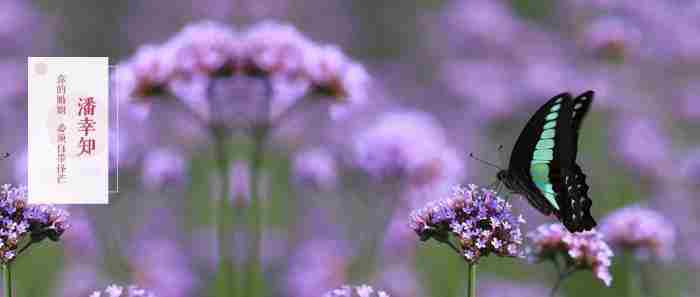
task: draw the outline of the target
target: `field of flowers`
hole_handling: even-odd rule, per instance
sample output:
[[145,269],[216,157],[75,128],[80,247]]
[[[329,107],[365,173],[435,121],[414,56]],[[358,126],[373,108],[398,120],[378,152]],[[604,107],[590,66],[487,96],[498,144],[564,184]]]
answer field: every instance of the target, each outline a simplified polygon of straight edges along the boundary
[[[3,297],[112,297],[389,297],[487,297],[582,296],[677,297],[700,296],[700,199],[700,38],[700,5],[694,1],[517,0],[355,0],[156,0],[88,1],[2,0],[0,4],[0,101],[0,152],[10,152],[0,167],[0,239]],[[111,134],[112,181],[119,180],[119,193],[110,195],[110,205],[29,205],[26,201],[27,165],[27,56],[109,56],[111,66],[112,109]],[[562,92],[578,93],[595,90],[595,101],[581,129],[577,159],[586,175],[596,229],[570,234],[555,217],[543,216],[521,196],[494,187],[498,169],[468,156],[473,155],[506,169],[515,140],[531,115],[551,97]]]

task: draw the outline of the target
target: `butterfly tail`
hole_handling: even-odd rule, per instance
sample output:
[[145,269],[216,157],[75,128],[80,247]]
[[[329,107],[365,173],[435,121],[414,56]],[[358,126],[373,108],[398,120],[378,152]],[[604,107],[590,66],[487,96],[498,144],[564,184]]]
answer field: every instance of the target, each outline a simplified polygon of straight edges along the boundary
[[564,184],[569,203],[565,211],[561,213],[561,219],[567,229],[572,232],[577,232],[590,230],[596,226],[597,224],[590,212],[592,201],[588,196],[589,187],[586,183],[586,176],[578,165],[574,164],[571,170],[567,170],[564,174]]

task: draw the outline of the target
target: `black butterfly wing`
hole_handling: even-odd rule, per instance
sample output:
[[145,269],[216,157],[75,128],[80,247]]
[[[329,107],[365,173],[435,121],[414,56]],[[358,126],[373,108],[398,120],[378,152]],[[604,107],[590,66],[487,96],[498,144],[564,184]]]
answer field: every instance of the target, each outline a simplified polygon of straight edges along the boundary
[[[594,95],[594,91],[588,91],[576,97],[573,101],[572,124],[572,146],[571,161],[570,165],[563,168],[563,188],[562,195],[563,201],[559,204],[568,204],[565,211],[562,210],[558,215],[568,230],[574,232],[589,230],[596,226],[596,222],[590,213],[590,209],[592,205],[592,201],[588,196],[589,187],[586,182],[586,176],[576,162],[578,138],[579,131],[583,120],[590,108]],[[567,158],[566,162],[570,162]]]
[[572,124],[574,136],[573,155],[575,161],[577,154],[577,148],[579,132],[581,125],[583,120],[587,114],[593,101],[594,93],[591,89],[574,98],[573,103]]
[[[543,191],[542,184],[531,175],[531,164],[539,141],[542,137],[543,131],[554,129],[552,156],[562,155],[562,151],[570,153],[572,140],[567,138],[565,134],[571,137],[570,131],[560,131],[571,129],[572,98],[569,93],[563,93],[553,97],[539,109],[535,113],[526,124],[516,142],[512,151],[508,171],[511,176],[511,183],[527,198],[530,204],[543,214],[548,215],[558,212],[558,203],[553,196],[558,192],[556,185],[561,183],[561,172],[557,169],[561,168],[559,158],[552,158],[549,162],[546,177],[551,180],[552,187],[551,191]],[[558,106],[557,118],[552,119],[550,115],[554,106]],[[549,122],[554,128],[544,129]]]

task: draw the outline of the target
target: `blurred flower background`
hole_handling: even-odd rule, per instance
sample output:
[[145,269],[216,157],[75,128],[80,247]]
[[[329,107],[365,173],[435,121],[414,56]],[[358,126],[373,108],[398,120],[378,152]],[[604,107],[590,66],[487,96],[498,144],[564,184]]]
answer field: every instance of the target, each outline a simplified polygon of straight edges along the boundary
[[[112,108],[120,107],[120,139],[113,134],[114,168],[119,167],[119,193],[110,196],[110,206],[70,206],[69,228],[59,245],[37,245],[15,264],[15,288],[18,296],[120,296],[221,296],[216,280],[221,256],[246,269],[235,273],[259,275],[236,282],[255,282],[255,296],[315,297],[373,293],[366,290],[343,292],[347,284],[366,284],[393,297],[463,296],[467,282],[465,261],[437,242],[422,243],[407,223],[411,211],[443,197],[458,183],[488,185],[495,181],[496,169],[467,158],[470,152],[505,168],[510,149],[530,115],[548,98],[560,92],[596,91],[595,101],[581,133],[578,160],[586,174],[599,231],[614,252],[609,269],[613,281],[608,288],[591,273],[573,274],[560,288],[558,296],[700,296],[700,203],[696,196],[700,187],[700,87],[700,6],[694,1],[473,0],[357,1],[329,0],[160,0],[92,1],[4,0],[0,2],[0,75],[3,79],[0,150],[12,153],[10,158],[1,162],[3,183],[26,184],[26,56],[108,56],[114,67]],[[558,278],[552,267],[515,258],[490,257],[479,260],[479,296],[544,296]],[[519,198],[513,198],[513,208],[528,221],[520,226],[524,235],[553,220],[542,216]],[[255,256],[261,259],[260,271],[249,271],[245,263]],[[231,209],[222,220],[221,196]],[[250,228],[220,228],[221,224],[245,225]]]

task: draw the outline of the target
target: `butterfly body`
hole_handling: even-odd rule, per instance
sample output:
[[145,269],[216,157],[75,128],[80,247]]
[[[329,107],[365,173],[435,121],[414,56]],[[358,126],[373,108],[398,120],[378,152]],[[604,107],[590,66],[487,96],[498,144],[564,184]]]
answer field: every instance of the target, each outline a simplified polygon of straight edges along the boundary
[[597,224],[589,212],[592,202],[587,193],[589,188],[586,182],[586,176],[576,162],[578,131],[593,99],[593,91],[588,91],[575,98],[566,92],[553,97],[538,110],[528,122],[517,140],[512,153],[508,168],[499,172],[497,177],[509,189],[524,196],[532,206],[545,215],[555,215],[570,232],[577,232],[591,229]]

